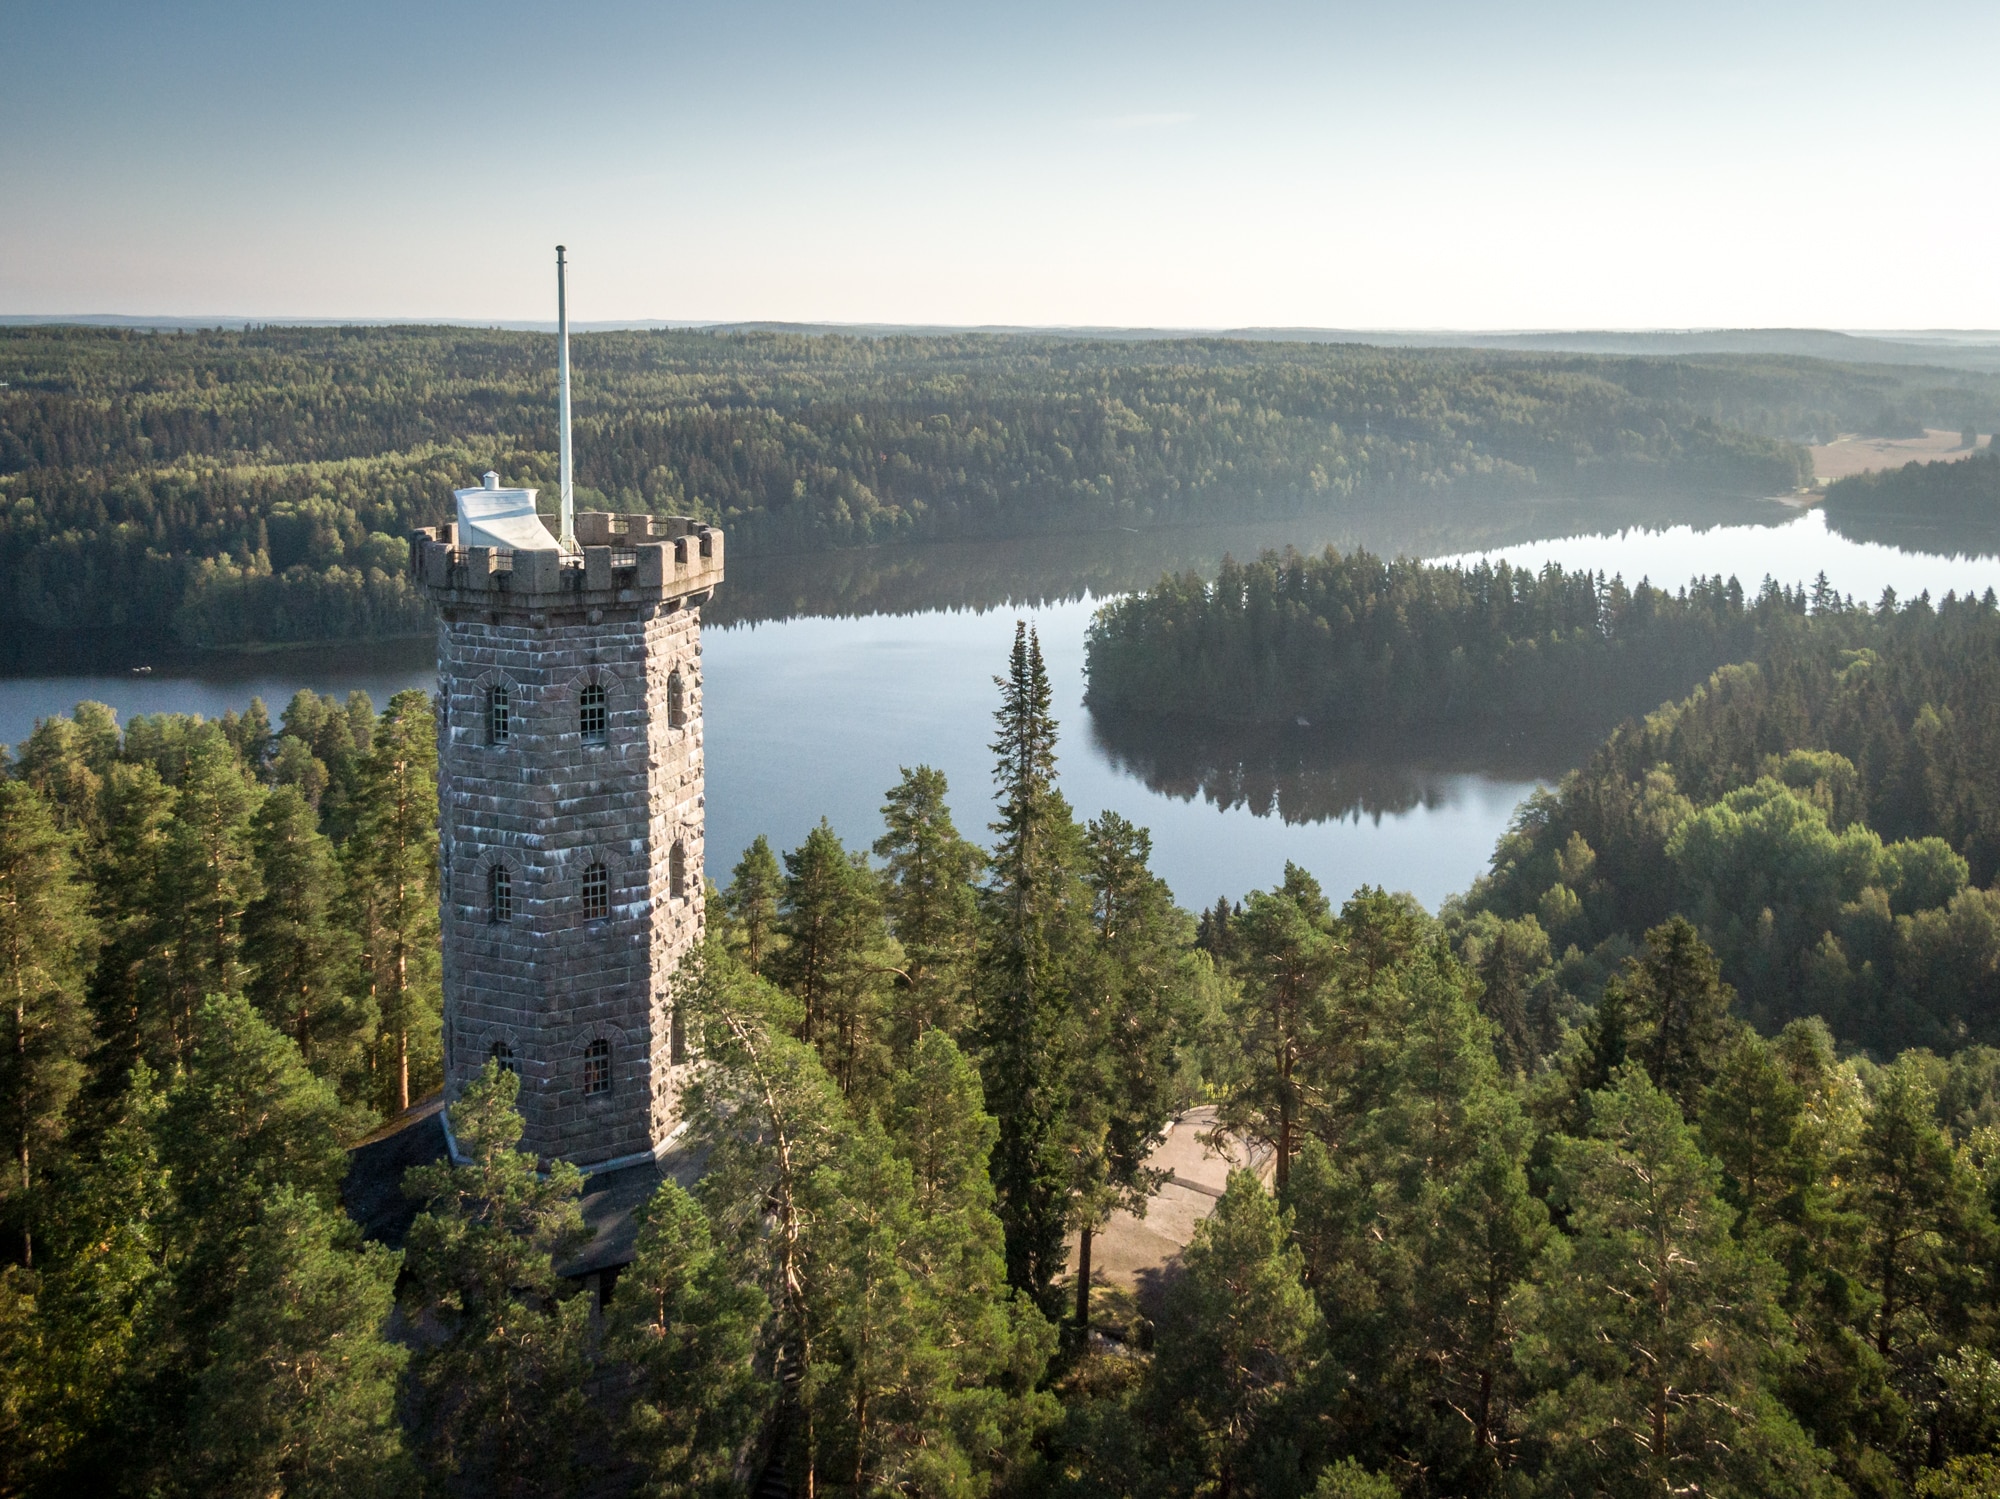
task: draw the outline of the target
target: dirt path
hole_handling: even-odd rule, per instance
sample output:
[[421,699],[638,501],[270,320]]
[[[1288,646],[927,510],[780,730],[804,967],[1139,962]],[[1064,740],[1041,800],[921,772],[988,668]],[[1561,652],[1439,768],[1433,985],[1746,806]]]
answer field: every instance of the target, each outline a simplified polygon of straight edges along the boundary
[[[1232,1169],[1253,1168],[1268,1184],[1272,1165],[1268,1151],[1254,1150],[1236,1140],[1226,1154],[1218,1154],[1203,1143],[1202,1136],[1215,1126],[1215,1108],[1204,1106],[1182,1114],[1147,1161],[1150,1166],[1170,1172],[1169,1178],[1148,1202],[1144,1218],[1120,1211],[1115,1214],[1093,1239],[1092,1285],[1134,1292],[1145,1301],[1165,1283],[1200,1223],[1212,1212]],[[1074,1236],[1070,1242],[1071,1264],[1075,1263],[1077,1245]]]

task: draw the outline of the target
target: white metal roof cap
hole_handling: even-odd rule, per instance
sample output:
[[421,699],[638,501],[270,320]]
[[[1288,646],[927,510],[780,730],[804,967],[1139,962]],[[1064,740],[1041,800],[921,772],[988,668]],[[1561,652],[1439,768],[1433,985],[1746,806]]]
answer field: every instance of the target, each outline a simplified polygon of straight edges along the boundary
[[529,551],[560,550],[559,543],[547,530],[536,512],[536,488],[499,488],[498,475],[489,471],[482,487],[456,490],[457,514],[457,544],[462,547],[485,547]]

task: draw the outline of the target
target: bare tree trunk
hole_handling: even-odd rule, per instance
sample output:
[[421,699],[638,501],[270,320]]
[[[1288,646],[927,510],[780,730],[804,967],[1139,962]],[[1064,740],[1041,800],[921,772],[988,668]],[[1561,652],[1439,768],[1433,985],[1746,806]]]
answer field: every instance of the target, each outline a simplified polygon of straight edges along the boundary
[[1079,1245],[1076,1321],[1080,1332],[1087,1333],[1089,1328],[1089,1309],[1092,1241],[1093,1235],[1091,1226],[1086,1222],[1080,1230]]

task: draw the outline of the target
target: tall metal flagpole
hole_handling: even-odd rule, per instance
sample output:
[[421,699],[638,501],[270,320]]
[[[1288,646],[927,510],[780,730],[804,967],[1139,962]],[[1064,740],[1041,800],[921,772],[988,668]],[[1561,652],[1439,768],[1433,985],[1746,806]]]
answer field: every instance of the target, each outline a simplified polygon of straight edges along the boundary
[[574,532],[574,507],[572,463],[569,339],[567,321],[564,246],[557,245],[559,329],[559,407],[560,547],[566,554],[579,551]]

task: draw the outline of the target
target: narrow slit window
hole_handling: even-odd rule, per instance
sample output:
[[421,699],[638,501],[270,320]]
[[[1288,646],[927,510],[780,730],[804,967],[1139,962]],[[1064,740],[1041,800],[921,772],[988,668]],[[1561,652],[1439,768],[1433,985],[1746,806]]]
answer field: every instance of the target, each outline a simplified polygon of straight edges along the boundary
[[685,727],[686,722],[685,699],[683,681],[681,673],[677,670],[670,675],[667,686],[667,701],[669,726],[675,728]]
[[601,1038],[590,1042],[584,1054],[583,1081],[583,1090],[586,1096],[603,1096],[611,1091],[611,1053],[609,1041]]
[[514,911],[511,873],[505,865],[496,864],[490,868],[488,877],[490,918],[495,923],[511,923]]
[[580,723],[582,737],[587,742],[603,743],[607,736],[606,691],[601,684],[591,683],[584,688],[581,696]]
[[672,898],[683,898],[686,893],[686,857],[684,844],[677,841],[671,848],[669,858],[669,893]]
[[518,1068],[512,1047],[506,1041],[495,1041],[491,1048],[491,1058],[500,1070],[518,1075]]
[[609,895],[608,871],[602,863],[594,863],[585,870],[582,883],[583,909],[585,919],[602,919],[609,915]]
[[488,707],[488,728],[489,742],[496,745],[508,743],[511,730],[510,707],[510,694],[506,687],[496,686],[489,692]]

